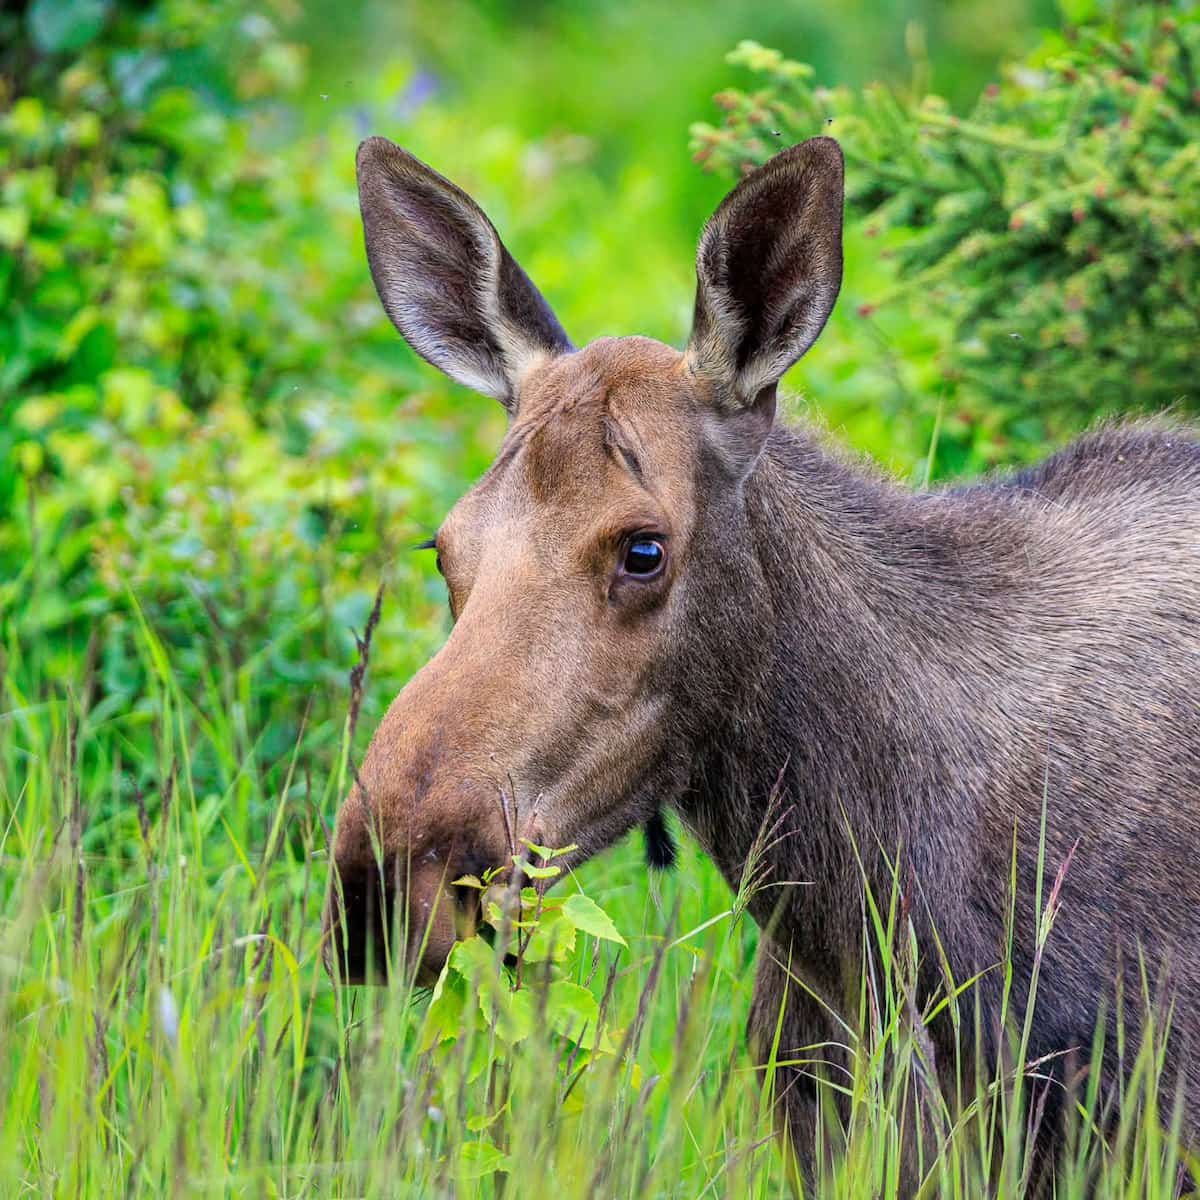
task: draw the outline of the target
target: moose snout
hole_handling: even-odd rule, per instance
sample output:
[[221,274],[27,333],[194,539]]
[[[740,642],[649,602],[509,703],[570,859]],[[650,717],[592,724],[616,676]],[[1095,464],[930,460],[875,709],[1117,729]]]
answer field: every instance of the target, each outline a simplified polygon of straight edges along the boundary
[[453,655],[449,643],[405,688],[393,702],[372,739],[354,783],[337,816],[331,856],[332,878],[323,920],[323,957],[328,972],[351,983],[383,983],[396,976],[425,987],[435,983],[456,941],[475,933],[480,923],[480,891],[454,883],[463,876],[482,878],[511,862],[514,838],[512,812],[497,803],[496,762],[486,751],[486,710],[472,703],[472,698],[492,694],[467,670],[471,658]]

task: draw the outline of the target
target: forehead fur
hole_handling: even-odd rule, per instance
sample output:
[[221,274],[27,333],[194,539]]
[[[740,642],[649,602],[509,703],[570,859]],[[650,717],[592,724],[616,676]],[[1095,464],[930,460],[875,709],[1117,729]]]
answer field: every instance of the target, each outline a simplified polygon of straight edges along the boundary
[[515,428],[544,418],[551,413],[569,411],[582,401],[590,399],[603,401],[619,394],[630,398],[651,394],[663,383],[673,383],[682,377],[686,369],[683,354],[652,338],[629,336],[600,338],[578,351],[549,359],[531,374],[522,390]]
[[680,443],[686,440],[683,427],[685,362],[680,352],[647,337],[602,338],[579,351],[550,361],[527,380],[509,437],[511,449],[525,448],[528,479],[540,498],[580,482],[584,472],[601,467],[613,447],[625,452],[626,462],[640,462],[650,430],[654,429]]

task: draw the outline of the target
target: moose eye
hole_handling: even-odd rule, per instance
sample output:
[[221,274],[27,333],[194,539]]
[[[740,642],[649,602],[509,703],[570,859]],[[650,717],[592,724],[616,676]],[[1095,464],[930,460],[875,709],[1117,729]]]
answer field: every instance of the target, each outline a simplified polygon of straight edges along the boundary
[[657,574],[665,561],[666,552],[662,542],[654,538],[640,537],[629,543],[625,552],[623,568],[628,575],[646,578]]

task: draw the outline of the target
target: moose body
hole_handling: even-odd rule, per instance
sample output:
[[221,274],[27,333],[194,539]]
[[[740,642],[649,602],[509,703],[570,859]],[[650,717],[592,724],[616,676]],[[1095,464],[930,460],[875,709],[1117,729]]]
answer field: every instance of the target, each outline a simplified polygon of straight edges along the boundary
[[[386,920],[405,913],[401,951],[420,980],[435,978],[453,943],[479,916],[448,881],[507,860],[512,832],[552,845],[578,844],[578,862],[674,807],[736,890],[755,861],[750,909],[763,930],[750,1034],[759,1054],[790,1062],[818,1054],[835,1072],[841,1035],[829,1013],[855,1013],[863,971],[866,897],[902,891],[916,946],[917,1009],[971,979],[968,1060],[990,1063],[1005,1051],[1001,961],[1012,961],[1011,1012],[1021,1013],[1036,953],[1041,977],[1027,1052],[1038,1060],[1090,1049],[1097,1021],[1115,1022],[1118,996],[1140,997],[1145,977],[1175,1004],[1167,1079],[1181,1086],[1189,1131],[1200,1117],[1200,1068],[1190,1052],[1200,1025],[1200,441],[1183,426],[1136,424],[1095,431],[1037,468],[974,486],[912,492],[829,447],[821,435],[775,423],[776,382],[819,334],[840,287],[842,167],[837,145],[824,137],[793,147],[741,182],[712,218],[699,245],[696,317],[686,353],[643,338],[606,338],[577,351],[473,200],[396,146],[371,138],[359,152],[360,189],[371,269],[386,310],[415,349],[453,377],[501,400],[512,420],[495,464],[440,528],[436,542],[456,624],[447,644],[389,708],[338,818],[334,850],[337,879],[326,914],[328,961],[354,980],[382,961]],[[812,1151],[822,1071],[793,1065],[775,1072],[780,1111],[803,1165]],[[945,1012],[928,1030],[945,1095],[963,1086],[953,1030]],[[1039,903],[1058,881],[1054,932],[1038,950]],[[1112,1038],[1102,1068],[1113,1080]]]
[[[1200,1101],[1200,1070],[1189,1049],[1200,1029],[1200,885],[1194,865],[1200,830],[1200,446],[1186,431],[1135,424],[1092,434],[1035,469],[983,485],[914,494],[827,453],[810,437],[788,430],[774,432],[747,489],[748,535],[762,569],[766,603],[747,625],[728,602],[713,606],[702,640],[710,648],[735,626],[753,665],[752,693],[717,730],[679,809],[736,889],[764,818],[762,798],[777,789],[791,805],[779,813],[770,877],[812,883],[761,894],[756,913],[764,929],[751,1033],[765,1055],[783,1009],[782,1058],[833,1058],[842,1035],[828,1013],[855,1013],[862,972],[865,886],[883,904],[898,885],[907,895],[919,946],[921,1005],[976,977],[963,1008],[969,1026],[979,1005],[980,1063],[998,1061],[1005,959],[1012,962],[1011,1012],[1024,1016],[1041,915],[1035,906],[1040,861],[1043,906],[1061,872],[1053,932],[1045,941],[1028,1055],[1049,1075],[1070,1061],[1087,1063],[1100,1015],[1108,1019],[1106,1070],[1115,1072],[1118,979],[1123,987],[1127,1033],[1141,1010],[1145,979],[1170,991],[1178,1003],[1164,1078]],[[780,1088],[794,1140],[811,1145],[817,1086],[808,1067]],[[963,1090],[963,1051],[947,1018],[930,1025],[944,1096]]]

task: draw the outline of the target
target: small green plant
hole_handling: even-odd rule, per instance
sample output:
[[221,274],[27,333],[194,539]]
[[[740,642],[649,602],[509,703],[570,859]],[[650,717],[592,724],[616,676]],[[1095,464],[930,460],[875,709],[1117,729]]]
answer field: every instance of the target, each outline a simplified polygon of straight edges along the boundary
[[[512,862],[517,869],[493,868],[480,879],[465,875],[453,884],[478,890],[482,897],[483,933],[456,943],[434,991],[428,1015],[427,1045],[457,1038],[472,1028],[496,1031],[502,1042],[512,1046],[532,1033],[536,1025],[562,1035],[586,1051],[612,1047],[600,1027],[600,1012],[593,994],[564,976],[563,965],[575,951],[579,932],[597,939],[593,961],[598,957],[601,942],[627,946],[610,917],[581,891],[565,898],[548,898],[546,888],[563,870],[551,860],[571,853],[577,846],[552,849],[525,842],[527,849],[540,861],[533,863],[514,853]],[[479,1006],[466,1004],[459,982],[475,985]],[[505,877],[534,879],[534,885],[516,888],[498,883]],[[458,981],[448,986],[449,976]]]
[[[504,1117],[512,1104],[511,1075],[505,1060],[521,1042],[540,1041],[548,1066],[544,1085],[561,1090],[563,1115],[579,1114],[587,1100],[586,1076],[608,1062],[608,1083],[619,1063],[617,1033],[606,1025],[606,1014],[589,988],[571,977],[572,968],[579,960],[589,963],[589,981],[600,965],[602,943],[624,948],[628,945],[607,913],[581,891],[559,899],[546,896],[546,888],[563,870],[553,860],[571,853],[577,846],[552,849],[524,840],[527,853],[512,855],[514,868],[494,867],[480,878],[466,875],[453,883],[480,892],[483,920],[482,933],[456,943],[431,994],[420,1043],[422,1051],[434,1051],[434,1062],[451,1063],[460,1052],[469,1055],[463,1082],[473,1087],[483,1076],[495,1114],[488,1122],[494,1140],[506,1137]],[[577,944],[580,935],[593,940],[590,954]],[[524,877],[534,881],[532,886],[516,887]]]
[[754,91],[728,89],[715,97],[725,119],[691,127],[695,157],[709,169],[738,174],[794,141],[826,132],[839,138],[846,155],[848,213],[862,224],[855,253],[881,256],[891,264],[891,282],[859,303],[858,314],[886,339],[898,309],[929,322],[938,339],[936,376],[913,400],[939,428],[938,459],[954,472],[1026,455],[1103,415],[1135,409],[1200,408],[1195,351],[1200,341],[1200,12],[1190,3],[1131,4],[1081,0],[1067,7],[1076,22],[1023,61],[1008,63],[966,116],[957,116],[939,96],[926,94],[921,63],[909,95],[877,84],[861,92],[818,85],[811,68],[753,42],[743,42],[728,59],[758,78]]

